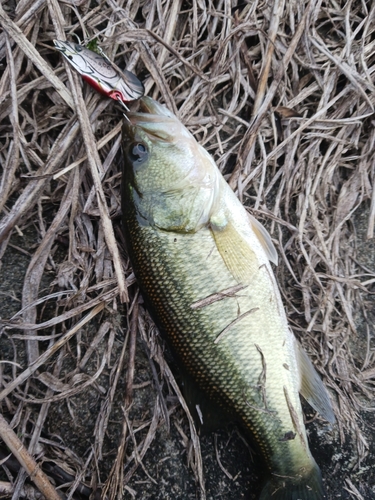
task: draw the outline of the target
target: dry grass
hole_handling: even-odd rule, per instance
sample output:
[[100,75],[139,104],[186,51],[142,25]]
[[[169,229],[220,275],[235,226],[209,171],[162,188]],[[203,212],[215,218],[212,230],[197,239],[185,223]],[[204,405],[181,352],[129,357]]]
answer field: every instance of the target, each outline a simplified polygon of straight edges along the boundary
[[[135,493],[127,484],[153,442],[157,428],[169,420],[178,405],[166,401],[159,380],[167,380],[189,417],[190,436],[180,433],[191,451],[190,462],[204,498],[200,446],[192,420],[154,334],[154,328],[138,301],[138,292],[124,249],[118,218],[120,210],[120,178],[117,157],[120,146],[121,109],[87,87],[52,47],[52,39],[71,39],[73,33],[98,39],[102,49],[119,66],[135,72],[144,82],[147,94],[167,104],[211,154],[248,209],[268,225],[281,257],[278,276],[292,326],[334,395],[341,440],[354,435],[358,464],[364,459],[369,449],[357,415],[374,399],[375,376],[372,327],[369,323],[363,352],[355,352],[358,314],[367,318],[368,296],[374,291],[375,273],[357,259],[356,213],[368,213],[367,238],[374,238],[375,210],[374,113],[375,9],[369,1],[255,1],[235,9],[232,1],[113,0],[95,1],[21,0],[5,2],[0,7],[0,57],[2,73],[0,83],[0,259],[13,246],[11,234],[22,235],[31,224],[38,232],[38,246],[29,249],[30,261],[25,276],[19,313],[0,321],[0,335],[27,351],[0,361],[0,407],[18,435],[32,428],[26,443],[32,456],[44,449],[51,460],[74,467],[74,460],[60,449],[46,447],[40,439],[51,403],[68,399],[93,386],[99,391],[101,404],[90,454],[81,460],[80,475],[74,472],[66,482],[73,481],[68,498],[72,498],[84,475],[104,484],[109,498],[120,498],[124,487],[131,496]],[[155,375],[155,407],[152,415],[141,423],[131,420],[136,334],[143,338]],[[103,442],[115,398],[123,401],[122,438],[109,479],[97,474],[103,455]],[[119,358],[113,359],[113,349],[122,303],[126,303],[128,329]],[[83,349],[82,331],[94,317],[101,326]],[[38,419],[31,424],[28,403],[38,404]],[[49,292],[42,291],[42,276],[53,275]],[[353,498],[363,498],[350,479],[346,486]],[[97,383],[103,372],[109,373],[111,383],[104,388]],[[14,486],[18,499],[26,476],[20,474]],[[125,395],[117,388],[123,372],[127,381]],[[61,370],[67,354],[72,359],[70,371]],[[88,376],[84,368],[90,362],[97,368]],[[41,314],[47,305],[55,310],[48,316]]]

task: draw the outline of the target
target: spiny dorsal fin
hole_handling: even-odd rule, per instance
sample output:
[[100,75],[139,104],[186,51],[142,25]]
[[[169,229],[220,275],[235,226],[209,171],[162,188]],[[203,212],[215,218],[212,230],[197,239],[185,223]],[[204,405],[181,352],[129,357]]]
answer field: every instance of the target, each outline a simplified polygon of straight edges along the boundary
[[264,227],[255,217],[248,213],[248,215],[252,228],[263,248],[269,260],[278,266],[278,255],[276,249],[268,232]]
[[300,393],[313,408],[320,413],[323,418],[332,423],[335,421],[335,418],[328,392],[310,360],[304,350],[296,343],[297,360],[300,374]]
[[227,220],[224,214],[221,212],[210,219],[212,232],[214,237],[217,248],[227,267],[230,271],[235,279],[240,283],[249,283],[259,268],[258,260],[255,253],[250,247],[243,237],[237,231],[232,222]]

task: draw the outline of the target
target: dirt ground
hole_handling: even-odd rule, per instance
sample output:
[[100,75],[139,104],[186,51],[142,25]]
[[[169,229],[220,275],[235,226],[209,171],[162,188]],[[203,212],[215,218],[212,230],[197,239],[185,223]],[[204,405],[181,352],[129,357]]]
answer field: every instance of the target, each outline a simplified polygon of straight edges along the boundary
[[[374,424],[375,352],[375,251],[374,72],[375,16],[371,1],[247,2],[186,0],[88,1],[3,1],[0,6],[0,185],[0,412],[51,480],[68,499],[107,499],[258,499],[264,478],[258,457],[233,423],[222,423],[211,432],[198,437],[181,395],[176,367],[143,304],[126,252],[121,227],[120,184],[122,107],[88,88],[54,49],[52,39],[93,38],[120,68],[132,70],[143,82],[148,95],[167,104],[212,155],[238,197],[269,230],[279,254],[279,264],[275,271],[292,329],[308,353],[332,395],[337,422],[331,427],[305,403],[306,426],[312,452],[321,469],[328,499],[375,500],[375,428]],[[0,437],[0,498],[41,498],[13,460]]]

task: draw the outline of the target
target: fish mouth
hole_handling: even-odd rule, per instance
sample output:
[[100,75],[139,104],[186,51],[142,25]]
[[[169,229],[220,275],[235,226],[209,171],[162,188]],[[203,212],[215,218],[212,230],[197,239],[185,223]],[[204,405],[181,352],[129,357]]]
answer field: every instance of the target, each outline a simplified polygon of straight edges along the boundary
[[140,104],[140,112],[131,112],[127,114],[130,123],[124,123],[124,133],[130,137],[134,137],[137,129],[138,129],[145,133],[152,142],[160,141],[172,143],[176,141],[177,134],[181,126],[181,125],[175,116],[165,106],[158,103],[149,97],[144,97],[139,100]]

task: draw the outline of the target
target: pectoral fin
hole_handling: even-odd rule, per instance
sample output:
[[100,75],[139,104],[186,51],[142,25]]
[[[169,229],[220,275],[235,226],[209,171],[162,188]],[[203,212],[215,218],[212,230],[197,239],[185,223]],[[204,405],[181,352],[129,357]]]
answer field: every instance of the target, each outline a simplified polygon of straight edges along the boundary
[[211,218],[211,228],[217,248],[227,267],[235,279],[240,283],[249,283],[259,268],[258,260],[255,253],[250,247],[243,237],[239,233],[231,222],[227,220],[222,213]]
[[267,255],[268,259],[276,265],[278,265],[278,255],[274,245],[269,234],[262,224],[250,214],[248,214],[249,219],[253,230],[258,239]]
[[332,423],[335,421],[335,418],[328,392],[310,360],[304,350],[300,346],[296,344],[297,357],[301,379],[300,393],[314,409],[320,413],[323,418]]

